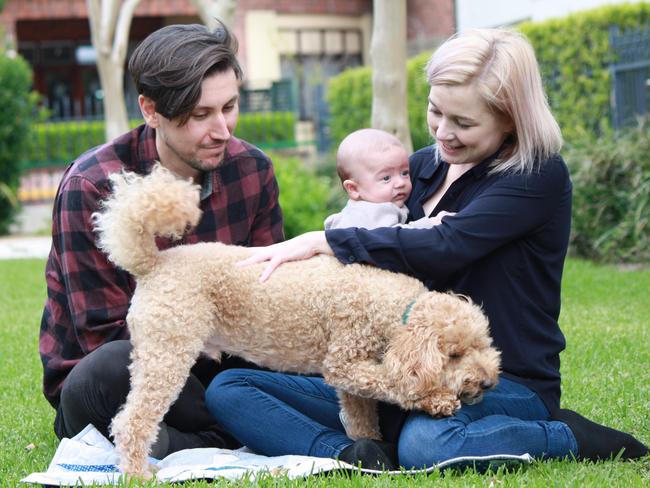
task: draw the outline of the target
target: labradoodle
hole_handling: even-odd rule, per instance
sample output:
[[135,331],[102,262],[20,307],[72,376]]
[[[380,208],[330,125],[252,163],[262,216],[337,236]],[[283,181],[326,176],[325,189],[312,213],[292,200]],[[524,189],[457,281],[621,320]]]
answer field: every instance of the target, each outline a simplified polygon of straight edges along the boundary
[[154,236],[178,237],[200,220],[199,187],[157,165],[146,178],[132,173],[113,174],[114,192],[94,218],[101,248],[112,262],[136,276],[137,285],[127,317],[133,348],[130,367],[131,389],[124,405],[112,421],[111,430],[120,458],[120,467],[131,476],[151,477],[146,455],[157,436],[159,423],[179,394],[197,357],[204,352],[218,361],[222,353],[233,354],[273,370],[322,375],[325,381],[337,389],[350,438],[380,438],[375,401],[391,402],[405,409],[420,409],[434,416],[451,416],[463,402],[475,402],[498,381],[500,355],[491,345],[487,319],[478,306],[463,297],[429,291],[415,278],[361,264],[344,265],[327,255],[280,266],[266,283],[258,283],[262,265],[235,268],[234,264],[250,255],[248,248],[214,243],[182,245],[159,252]]

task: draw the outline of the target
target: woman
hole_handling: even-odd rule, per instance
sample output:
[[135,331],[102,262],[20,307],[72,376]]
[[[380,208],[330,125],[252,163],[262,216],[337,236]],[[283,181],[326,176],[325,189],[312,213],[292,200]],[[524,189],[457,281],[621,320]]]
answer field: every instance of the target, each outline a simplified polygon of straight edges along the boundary
[[[365,263],[415,276],[432,289],[469,295],[489,316],[494,343],[502,352],[502,373],[499,384],[476,405],[465,405],[451,418],[434,419],[421,412],[382,415],[385,438],[396,443],[400,466],[421,468],[458,456],[529,453],[538,458],[574,457],[588,459],[608,458],[623,449],[623,459],[646,455],[647,448],[627,434],[594,424],[574,412],[560,409],[560,354],[566,343],[558,325],[562,271],[569,240],[572,190],[567,167],[559,155],[562,134],[547,105],[533,49],[521,34],[502,30],[476,30],[452,37],[433,54],[426,69],[430,87],[427,121],[437,144],[414,153],[409,160],[413,190],[407,203],[412,221],[427,216],[438,216],[441,222],[431,229],[384,228],[372,230],[353,228],[309,233],[262,250],[242,264],[269,261],[261,278],[263,282],[282,261],[308,258],[319,253],[334,255],[344,263]],[[395,467],[396,460],[390,444],[364,440],[354,442],[345,436],[338,414],[338,404],[334,391],[320,379],[257,371],[231,370],[218,375],[207,392],[207,405],[226,430],[257,452],[272,455],[292,453],[336,458],[370,467]]]

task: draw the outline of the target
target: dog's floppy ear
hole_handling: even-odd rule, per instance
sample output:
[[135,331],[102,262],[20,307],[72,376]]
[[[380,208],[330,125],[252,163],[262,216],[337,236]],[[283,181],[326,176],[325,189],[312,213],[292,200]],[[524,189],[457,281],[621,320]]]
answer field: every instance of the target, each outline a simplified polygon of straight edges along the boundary
[[383,360],[387,372],[393,379],[395,384],[400,386],[402,395],[415,401],[438,386],[443,366],[443,358],[439,349],[439,337],[435,329],[409,323],[397,332],[391,339]]
[[477,342],[481,342],[484,334],[488,343],[481,345],[485,347],[489,346],[489,336],[482,333],[488,328],[487,319],[478,306],[474,304],[468,297],[447,293],[429,292],[421,296],[417,302],[417,309],[412,310],[410,320],[423,323],[428,323],[430,327],[437,329],[439,336],[439,346],[441,354],[448,356],[459,356],[465,354],[469,348],[477,346]]

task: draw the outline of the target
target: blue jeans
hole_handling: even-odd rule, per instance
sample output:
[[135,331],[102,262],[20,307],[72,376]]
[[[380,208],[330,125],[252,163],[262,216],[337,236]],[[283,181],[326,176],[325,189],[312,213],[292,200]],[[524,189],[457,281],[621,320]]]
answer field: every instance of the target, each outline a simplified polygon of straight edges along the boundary
[[[206,402],[209,410],[225,430],[256,452],[270,456],[296,454],[334,458],[353,441],[346,436],[339,418],[339,405],[335,390],[318,377],[306,377],[263,371],[232,369],[220,373],[206,390]],[[455,457],[497,454],[519,454],[528,453],[537,458],[559,458],[577,454],[577,443],[571,431],[564,423],[548,420],[548,411],[538,395],[526,387],[502,377],[497,387],[485,394],[482,402],[475,405],[465,405],[452,417],[437,419],[420,412],[410,412],[399,435],[398,450],[400,466],[423,468]]]

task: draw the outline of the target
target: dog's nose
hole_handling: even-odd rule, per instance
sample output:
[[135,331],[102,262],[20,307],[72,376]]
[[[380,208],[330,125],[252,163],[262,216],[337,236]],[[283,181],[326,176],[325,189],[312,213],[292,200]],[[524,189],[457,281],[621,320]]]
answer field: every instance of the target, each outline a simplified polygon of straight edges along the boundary
[[494,383],[492,380],[486,379],[488,380],[483,380],[483,382],[481,384],[481,388],[485,390],[491,389],[494,385]]

